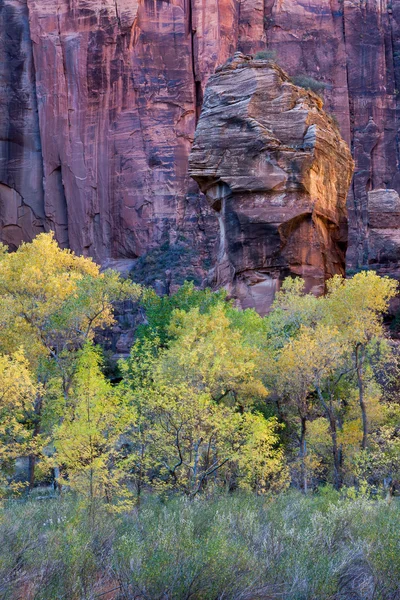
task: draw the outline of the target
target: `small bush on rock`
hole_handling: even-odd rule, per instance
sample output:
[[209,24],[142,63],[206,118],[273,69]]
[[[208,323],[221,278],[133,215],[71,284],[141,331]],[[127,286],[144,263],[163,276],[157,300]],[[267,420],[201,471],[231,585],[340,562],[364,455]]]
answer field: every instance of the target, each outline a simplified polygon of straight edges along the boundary
[[255,60],[261,60],[276,61],[277,54],[275,50],[263,50],[265,51],[260,51],[255,54],[254,57]]
[[312,77],[305,75],[301,74],[295,76],[291,78],[292,83],[299,87],[309,90],[317,94],[321,95],[324,90],[328,87],[326,83],[322,81],[317,80]]

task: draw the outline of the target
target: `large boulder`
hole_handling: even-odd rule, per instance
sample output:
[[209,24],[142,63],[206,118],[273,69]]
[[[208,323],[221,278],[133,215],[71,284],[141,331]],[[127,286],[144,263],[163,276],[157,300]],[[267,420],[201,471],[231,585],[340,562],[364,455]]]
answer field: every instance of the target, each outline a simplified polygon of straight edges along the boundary
[[282,69],[273,63],[236,53],[234,58],[218,69],[209,80],[189,162],[189,171],[218,215],[220,227],[220,242],[216,267],[211,275],[213,285],[226,287],[232,296],[239,299],[243,307],[254,307],[261,313],[266,313],[283,278],[291,274],[303,276],[308,290],[318,294],[324,292],[326,280],[336,274],[344,274],[347,243],[347,224],[346,199],[353,170],[353,163],[349,149],[343,140],[333,119],[323,111],[320,97],[294,85]]

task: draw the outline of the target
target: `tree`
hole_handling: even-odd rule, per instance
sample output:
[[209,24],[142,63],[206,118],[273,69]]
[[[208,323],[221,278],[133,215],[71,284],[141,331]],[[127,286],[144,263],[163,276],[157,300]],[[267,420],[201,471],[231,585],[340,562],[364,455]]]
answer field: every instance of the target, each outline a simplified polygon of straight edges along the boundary
[[41,397],[42,391],[40,386],[36,384],[29,368],[29,363],[20,349],[12,355],[0,355],[0,486],[5,494],[10,490],[21,487],[12,482],[8,476],[12,474],[14,464],[16,459],[31,453],[40,454],[45,440],[35,435],[35,406]]
[[[323,415],[328,423],[328,431],[331,438],[334,478],[336,487],[341,486],[343,470],[343,448],[350,452],[355,439],[360,439],[362,449],[367,447],[369,424],[380,398],[378,378],[391,353],[385,337],[382,319],[391,299],[396,293],[397,283],[390,279],[378,277],[374,272],[363,272],[348,280],[337,276],[328,282],[328,293],[325,297],[317,298],[304,294],[304,283],[292,279],[286,280],[277,296],[272,312],[267,318],[269,325],[269,344],[276,359],[268,365],[269,385],[277,392],[279,412],[287,420],[293,419],[293,409],[297,413],[300,424],[299,442],[303,489],[307,484],[306,452],[307,423]],[[354,413],[354,396],[358,395],[358,404],[361,414],[359,421]],[[362,433],[358,436],[360,419],[362,423]],[[312,427],[316,431],[322,431],[321,427]]]
[[283,282],[281,288],[277,293],[273,304],[271,312],[266,319],[267,325],[267,335],[271,346],[275,349],[281,348],[298,334],[301,326],[314,327],[320,322],[323,311],[323,303],[324,299],[313,295],[305,293],[305,281],[299,277],[294,278],[288,277]]
[[142,486],[146,484],[158,490],[180,491],[192,498],[207,488],[226,485],[243,487],[263,493],[272,488],[280,488],[286,483],[283,451],[279,444],[279,426],[275,418],[266,420],[262,415],[238,412],[234,407],[216,403],[207,392],[201,392],[183,383],[173,386],[156,383],[151,389],[136,391],[135,404],[140,401],[140,411],[146,428],[135,427],[131,433],[131,444],[133,448],[131,465],[135,467],[134,475],[139,479]]
[[266,419],[260,413],[246,413],[240,426],[237,455],[237,461],[239,469],[238,484],[240,488],[251,490],[260,494],[270,490],[279,491],[285,488],[290,481],[283,448],[281,444],[279,433],[285,427],[274,417]]
[[70,400],[62,422],[54,431],[54,443],[57,453],[57,462],[63,466],[65,474],[60,481],[77,491],[87,499],[90,509],[94,508],[96,500],[105,499],[111,506],[126,507],[129,503],[129,493],[124,485],[127,475],[124,466],[124,455],[121,451],[121,436],[136,419],[135,411],[129,406],[118,388],[114,388],[105,378],[101,370],[101,358],[98,351],[88,342],[80,353],[76,369],[71,386]]
[[173,295],[159,296],[151,289],[146,289],[143,294],[142,300],[142,304],[146,317],[146,324],[138,327],[137,336],[139,340],[144,337],[157,338],[161,347],[167,346],[172,336],[169,327],[174,311],[179,310],[184,312],[188,312],[194,308],[198,308],[200,314],[204,314],[217,304],[221,306],[225,305],[223,310],[227,309],[229,304],[225,302],[226,296],[226,291],[222,289],[215,293],[208,288],[204,290],[196,289],[193,283],[186,281]]
[[[82,348],[87,340],[93,339],[95,329],[112,325],[113,319],[112,302],[127,297],[138,299],[141,288],[127,281],[123,281],[117,273],[110,270],[103,273],[91,259],[77,256],[70,251],[60,249],[55,240],[53,233],[39,235],[30,243],[22,244],[14,253],[7,253],[3,246],[0,252],[0,351],[10,354],[21,346],[45,393],[35,399],[35,435],[40,435],[43,410],[46,398],[46,388],[51,378],[60,377],[65,403],[68,399],[69,389],[74,373],[76,352]],[[35,479],[35,454],[29,456],[29,482],[32,489]]]
[[357,273],[353,278],[345,280],[337,275],[328,282],[328,295],[325,301],[324,321],[331,323],[339,329],[346,342],[350,345],[354,368],[357,379],[359,402],[362,417],[363,431],[361,447],[366,450],[368,440],[368,418],[365,394],[365,387],[366,369],[371,365],[369,351],[376,341],[385,341],[385,333],[383,328],[382,317],[388,309],[390,300],[396,295],[398,285],[397,282],[386,277],[380,277],[373,271]]
[[289,342],[283,349],[278,360],[278,368],[280,375],[280,388],[295,405],[301,422],[300,445],[300,453],[303,477],[303,485],[305,492],[307,488],[307,476],[305,464],[306,450],[306,428],[310,413],[310,403],[315,403],[314,395],[315,393],[325,416],[328,421],[332,444],[335,487],[341,487],[341,459],[337,436],[337,409],[335,405],[336,386],[347,369],[347,348],[337,329],[320,324],[315,328],[301,326],[297,337]]
[[153,415],[152,440],[153,463],[159,473],[159,478],[163,484],[183,492],[192,497],[196,495],[207,486],[211,477],[231,459],[231,439],[238,426],[239,415],[224,405],[218,406],[206,392],[200,393],[188,386],[182,384],[175,386],[157,386],[150,398],[150,405]]
[[9,352],[23,345],[30,363],[36,368],[41,358],[50,356],[56,361],[63,374],[62,359],[72,351],[81,348],[87,340],[93,338],[95,329],[108,326],[113,322],[112,302],[127,297],[139,298],[140,286],[122,280],[117,272],[110,270],[101,273],[100,268],[91,259],[76,255],[70,251],[60,249],[52,233],[39,235],[30,243],[22,244],[15,253],[5,253],[4,248],[0,254],[0,318],[3,326],[0,333],[0,347],[4,352]]
[[173,313],[168,331],[171,336],[169,347],[160,355],[157,377],[166,384],[179,382],[187,384],[200,393],[209,393],[215,401],[230,401],[241,407],[254,403],[255,399],[265,397],[267,392],[261,380],[262,354],[258,349],[247,343],[241,330],[233,326],[223,303],[218,303],[203,315],[197,307],[188,312],[177,310]]
[[141,336],[133,346],[129,358],[119,361],[119,368],[123,378],[120,385],[121,391],[128,399],[136,414],[136,418],[126,436],[126,467],[130,480],[136,489],[136,503],[140,503],[142,493],[146,486],[150,485],[152,472],[154,465],[153,442],[153,431],[154,415],[151,401],[154,387],[154,371],[157,363],[159,348],[159,337]]
[[146,485],[182,491],[192,497],[211,485],[239,485],[265,491],[273,485],[283,485],[284,458],[279,443],[279,425],[275,419],[270,420],[252,413],[256,401],[265,398],[266,391],[261,379],[262,354],[259,349],[251,346],[243,331],[243,325],[259,321],[253,314],[238,316],[235,309],[228,304],[219,302],[203,313],[198,306],[187,311],[175,309],[171,314],[165,338],[167,344],[161,347],[157,336],[142,336],[133,347],[130,359],[121,363],[124,380],[122,385],[129,396],[139,418],[130,434],[130,457],[131,471],[139,491]]

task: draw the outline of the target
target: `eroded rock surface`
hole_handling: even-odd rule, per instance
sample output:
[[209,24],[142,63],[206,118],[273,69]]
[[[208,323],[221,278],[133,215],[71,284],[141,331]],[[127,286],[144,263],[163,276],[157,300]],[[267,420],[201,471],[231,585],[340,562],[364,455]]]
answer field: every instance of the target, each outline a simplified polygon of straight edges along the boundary
[[45,229],[54,229],[60,242],[102,261],[108,258],[134,259],[168,243],[172,247],[182,235],[193,250],[191,264],[200,277],[206,261],[212,261],[215,233],[214,221],[196,185],[187,176],[188,157],[208,77],[237,50],[250,54],[267,47],[276,51],[278,63],[291,75],[306,74],[326,82],[325,108],[337,117],[343,138],[350,143],[357,164],[348,200],[349,228],[348,264],[352,269],[368,265],[368,192],[388,188],[400,192],[398,113],[400,82],[400,0],[0,0],[0,65],[0,238],[13,248]]
[[389,189],[379,189],[368,192],[368,202],[367,206],[368,224],[367,232],[366,247],[368,258],[368,267],[377,271],[382,275],[390,275],[400,279],[400,199],[399,195],[395,190]]
[[336,115],[344,139],[350,143],[355,163],[355,171],[348,199],[349,229],[349,246],[346,260],[350,270],[369,266],[368,221],[367,209],[368,192],[375,189],[389,188],[400,192],[399,147],[400,36],[400,0],[267,0],[265,4],[266,32],[269,47],[277,52],[280,63],[291,75],[305,73],[325,82],[327,87],[324,93],[326,110]]
[[[135,259],[163,244],[174,245],[180,235],[188,234],[190,246],[201,248],[193,260],[202,272],[201,261],[210,258],[214,242],[212,224],[203,233],[208,216],[205,204],[187,173],[187,162],[202,98],[201,85],[210,72],[234,50],[237,39],[232,33],[234,14],[230,15],[230,2],[221,1],[208,11],[201,1],[192,7],[187,0],[160,1],[114,0],[0,0],[0,27],[8,36],[0,36],[0,108],[1,112],[0,181],[0,212],[1,238],[14,248],[23,239],[31,239],[40,230],[53,229],[62,245],[104,261],[109,258]],[[196,22],[198,31],[195,51],[193,27]],[[202,21],[207,11],[207,25]]]
[[243,307],[254,307],[261,313],[267,312],[280,281],[289,274],[302,275],[310,292],[323,293],[326,279],[334,275],[344,273],[347,238],[346,198],[353,169],[353,162],[349,150],[332,119],[322,109],[322,103],[319,97],[293,85],[286,74],[276,65],[237,53],[232,61],[221,67],[209,81],[190,159],[189,171],[217,213],[220,225],[220,243],[213,284],[217,287],[225,286],[233,297],[239,298]]

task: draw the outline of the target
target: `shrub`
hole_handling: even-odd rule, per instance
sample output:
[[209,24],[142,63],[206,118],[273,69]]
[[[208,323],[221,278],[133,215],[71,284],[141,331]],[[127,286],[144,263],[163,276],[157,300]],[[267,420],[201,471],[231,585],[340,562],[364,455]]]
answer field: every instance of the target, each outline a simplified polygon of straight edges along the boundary
[[254,55],[254,59],[257,60],[276,61],[277,54],[275,50],[264,50],[258,52]]
[[195,285],[200,285],[202,280],[202,268],[206,269],[208,265],[202,265],[198,267],[193,266],[196,252],[186,240],[180,240],[174,244],[167,242],[156,248],[150,250],[139,258],[132,270],[131,275],[135,282],[140,282],[148,286],[154,285],[157,280],[165,281],[167,269],[172,272],[174,284],[182,285],[186,279],[188,281],[193,281]]
[[326,83],[315,79],[309,76],[300,74],[302,75],[297,75],[291,78],[292,83],[299,87],[309,90],[317,94],[321,95],[324,90],[328,87]]
[[400,512],[397,505],[360,497],[344,498],[330,487],[310,497],[293,491],[268,500],[248,493],[196,499],[173,498],[165,503],[154,497],[147,497],[139,511],[118,515],[106,514],[99,505],[94,525],[71,494],[65,498],[8,503],[0,511],[0,597],[6,600],[19,597],[29,600],[76,600],[103,597],[108,590],[116,590],[106,598],[117,600],[149,599],[184,600],[267,598],[271,600],[331,599],[395,600],[398,596],[398,583],[400,579]]

